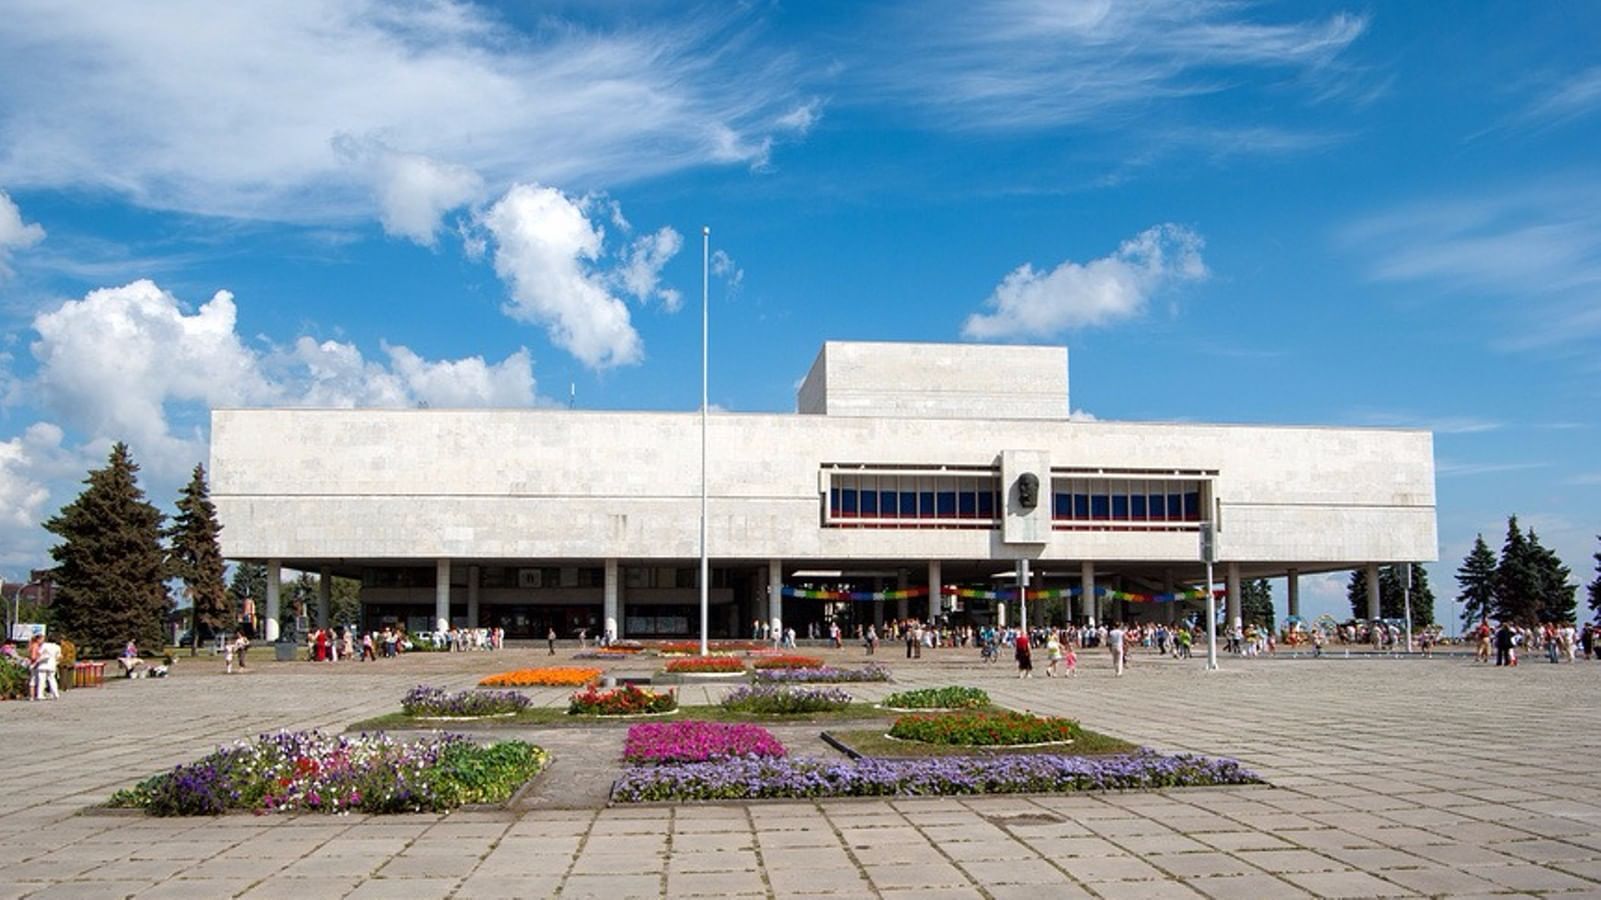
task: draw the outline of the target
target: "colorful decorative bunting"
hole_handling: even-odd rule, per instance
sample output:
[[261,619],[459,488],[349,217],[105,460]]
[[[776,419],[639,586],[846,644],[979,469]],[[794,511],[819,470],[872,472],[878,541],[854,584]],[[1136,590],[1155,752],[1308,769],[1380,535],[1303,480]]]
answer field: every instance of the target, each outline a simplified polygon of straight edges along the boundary
[[812,590],[784,586],[781,591],[783,597],[790,598],[864,602],[907,599],[928,596],[928,587],[917,587],[877,592],[863,592]]
[[[786,598],[860,602],[884,601],[925,597],[929,592],[927,586],[877,592],[815,590],[783,586],[781,593]],[[1098,598],[1135,603],[1165,603],[1205,599],[1207,593],[1200,589],[1179,592],[1150,594],[1118,591],[1098,585],[1093,591]],[[1018,588],[1013,587],[994,590],[962,588],[947,588],[944,593],[965,599],[1012,601],[1018,599]],[[1057,589],[1029,589],[1027,596],[1030,601],[1074,598],[1082,595],[1082,587]],[[1214,590],[1214,596],[1226,597],[1226,590]]]

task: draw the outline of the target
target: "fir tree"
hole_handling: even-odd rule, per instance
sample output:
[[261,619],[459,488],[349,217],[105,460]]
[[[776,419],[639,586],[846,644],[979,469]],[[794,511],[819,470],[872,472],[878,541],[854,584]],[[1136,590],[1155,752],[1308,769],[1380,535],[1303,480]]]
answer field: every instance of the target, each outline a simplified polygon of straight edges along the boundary
[[196,465],[190,482],[183,490],[176,504],[178,513],[168,533],[171,544],[168,557],[170,574],[184,581],[191,604],[191,656],[197,652],[203,633],[209,636],[227,628],[233,622],[233,607],[224,580],[225,565],[218,540],[221,528],[216,519],[215,508],[209,499],[209,491],[203,466]]
[[1571,571],[1554,552],[1541,544],[1532,528],[1528,533],[1528,551],[1533,577],[1533,592],[1537,619],[1542,622],[1567,622],[1576,619],[1576,608],[1575,593],[1578,586],[1570,582]]
[[1272,601],[1271,590],[1266,579],[1247,580],[1242,586],[1241,597],[1241,616],[1244,623],[1261,625],[1271,631],[1275,624],[1275,613]]
[[1367,587],[1366,572],[1360,568],[1351,572],[1347,590],[1353,619],[1364,620],[1368,618]]
[[1502,551],[1495,578],[1496,618],[1531,627],[1538,622],[1539,603],[1538,598],[1539,591],[1538,578],[1529,550],[1528,542],[1518,527],[1516,515],[1509,517],[1507,536]]
[[1492,616],[1496,611],[1495,587],[1497,566],[1497,559],[1480,534],[1476,538],[1475,544],[1457,571],[1457,579],[1460,589],[1458,599],[1463,605],[1461,620],[1464,632]]
[[[1408,599],[1403,592],[1400,565],[1380,566],[1379,575],[1380,598],[1379,617],[1386,620],[1404,620]],[[1418,628],[1433,624],[1434,595],[1428,583],[1426,570],[1422,566],[1413,564],[1411,568],[1412,578],[1410,601],[1413,627]],[[1368,590],[1365,570],[1353,570],[1348,587],[1348,595],[1351,605],[1353,618],[1364,619],[1368,618]]]
[[79,646],[81,656],[115,657],[129,639],[151,649],[164,647],[164,620],[172,605],[165,586],[166,558],[160,541],[163,515],[147,501],[137,483],[138,466],[132,461],[125,443],[114,444],[105,468],[90,471],[84,491],[43,526],[63,540],[51,550],[57,587],[54,599],[55,622],[61,633]]
[[[1588,605],[1596,622],[1601,623],[1601,550],[1593,554],[1596,565],[1596,578],[1588,586]],[[1596,537],[1601,542],[1601,534]]]

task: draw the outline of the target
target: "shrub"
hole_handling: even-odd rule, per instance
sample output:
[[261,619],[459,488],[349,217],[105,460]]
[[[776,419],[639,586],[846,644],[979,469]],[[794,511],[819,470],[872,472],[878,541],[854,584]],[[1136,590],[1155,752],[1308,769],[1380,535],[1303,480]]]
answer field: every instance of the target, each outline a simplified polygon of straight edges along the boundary
[[957,686],[937,687],[893,693],[882,701],[883,707],[903,709],[970,709],[988,705],[990,701],[988,694],[981,689]]
[[683,722],[637,724],[630,727],[625,742],[624,761],[639,763],[663,763],[696,762],[742,756],[781,757],[787,752],[782,744],[765,729],[756,725],[689,721]]
[[743,673],[745,669],[743,661],[732,657],[696,657],[670,659],[664,668],[670,673]]
[[528,697],[514,691],[471,691],[448,693],[439,688],[419,684],[402,699],[402,708],[406,715],[424,717],[476,717],[515,713],[528,708],[532,703]]
[[669,712],[678,708],[677,694],[670,691],[662,693],[642,689],[634,684],[599,692],[593,687],[574,693],[570,699],[568,715],[631,715]]
[[516,740],[480,747],[461,735],[443,735],[402,743],[382,734],[355,737],[326,736],[314,731],[267,734],[220,749],[198,761],[150,778],[111,797],[108,806],[144,809],[152,815],[217,815],[230,810],[392,813],[452,810],[466,803],[503,803],[521,784],[541,771],[550,758],[544,750]]
[[478,683],[481,687],[494,687],[561,686],[571,687],[588,685],[598,680],[603,673],[602,668],[590,667],[535,667],[505,672],[487,676]]
[[890,680],[890,671],[874,664],[861,669],[836,668],[825,666],[813,668],[785,668],[762,670],[759,666],[753,676],[757,683],[837,683],[860,682],[886,682]]
[[759,659],[753,664],[755,669],[815,669],[824,666],[822,658],[796,655],[782,655]]
[[890,737],[936,744],[966,746],[1011,746],[1072,740],[1080,728],[1075,720],[1058,717],[1039,717],[1013,711],[996,712],[961,712],[937,715],[910,715],[897,718],[889,732]]
[[[0,700],[20,699],[27,696],[30,677],[30,670],[25,661],[20,660],[13,652],[0,656]],[[7,644],[5,649],[12,650],[11,645]]]
[[853,762],[800,759],[745,758],[679,765],[630,767],[614,784],[613,800],[623,802],[870,796],[923,796],[1149,789],[1189,786],[1253,784],[1262,780],[1233,760],[1184,755],[1166,756],[1143,750],[1130,754],[1107,757],[1022,755],[901,760],[865,759]]
[[790,715],[843,709],[851,703],[851,696],[839,688],[803,688],[769,684],[760,684],[737,688],[725,695],[721,702],[722,707],[731,711],[769,715]]

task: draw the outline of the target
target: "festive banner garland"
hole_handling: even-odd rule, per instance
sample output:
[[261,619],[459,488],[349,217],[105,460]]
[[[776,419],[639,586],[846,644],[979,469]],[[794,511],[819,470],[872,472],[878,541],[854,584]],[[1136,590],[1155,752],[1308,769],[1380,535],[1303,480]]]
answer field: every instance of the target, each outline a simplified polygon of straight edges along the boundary
[[[1206,599],[1206,592],[1201,589],[1179,592],[1151,594],[1118,591],[1097,585],[1093,593],[1099,598],[1136,603],[1164,603]],[[956,596],[966,599],[998,600],[1009,601],[1018,599],[1018,589],[1014,587],[995,590],[985,590],[961,588],[955,590]],[[1081,586],[1062,589],[1037,589],[1028,591],[1027,596],[1029,600],[1065,599],[1082,596]],[[1226,590],[1216,590],[1213,595],[1226,597]]]
[[812,590],[784,586],[781,591],[782,596],[789,598],[863,602],[908,599],[928,596],[928,587],[917,587],[877,592],[863,592]]

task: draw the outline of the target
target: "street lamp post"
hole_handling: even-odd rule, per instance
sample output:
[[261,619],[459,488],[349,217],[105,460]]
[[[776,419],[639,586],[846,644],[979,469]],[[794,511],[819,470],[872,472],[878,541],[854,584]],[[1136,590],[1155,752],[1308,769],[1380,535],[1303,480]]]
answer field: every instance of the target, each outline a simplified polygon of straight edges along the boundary
[[709,607],[709,564],[707,552],[708,517],[707,486],[707,426],[708,404],[708,325],[709,321],[708,300],[709,226],[703,226],[702,368],[701,425],[700,534],[699,587],[700,619],[700,656],[709,656],[708,631]]
[[1403,600],[1405,623],[1406,652],[1410,654],[1413,649],[1413,638],[1410,599],[1410,591],[1412,575],[1412,563],[1403,563],[1401,567],[1401,576],[1403,592]]
[[1213,566],[1215,559],[1215,536],[1211,522],[1201,522],[1200,527],[1200,547],[1205,569],[1205,584],[1207,619],[1207,671],[1213,671],[1218,669],[1216,633],[1216,599],[1213,591],[1214,577]]

